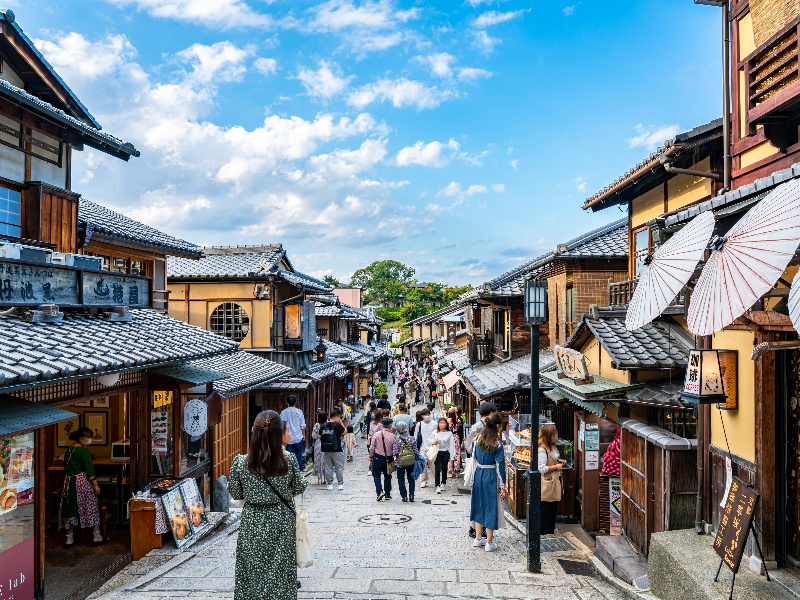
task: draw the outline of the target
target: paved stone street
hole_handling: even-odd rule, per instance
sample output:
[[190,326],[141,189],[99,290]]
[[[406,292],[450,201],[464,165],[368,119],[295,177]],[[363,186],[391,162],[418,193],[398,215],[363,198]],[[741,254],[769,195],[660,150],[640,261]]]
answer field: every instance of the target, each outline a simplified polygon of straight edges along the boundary
[[[526,573],[523,537],[515,528],[506,527],[496,535],[500,548],[492,554],[473,548],[468,533],[469,496],[458,493],[456,482],[449,482],[446,493],[437,495],[434,488],[417,489],[415,503],[402,503],[395,484],[392,501],[376,502],[372,477],[368,473],[366,442],[359,437],[356,460],[345,467],[345,491],[329,491],[314,480],[308,488],[307,499],[316,565],[298,571],[302,586],[298,598],[338,598],[395,600],[419,598],[546,598],[550,600],[618,598],[624,597],[600,577],[566,575],[554,555],[544,554],[542,574]],[[183,553],[165,562],[149,557],[130,567],[120,575],[125,584],[113,592],[94,596],[106,600],[141,598],[233,598],[235,552],[237,535],[235,531],[192,553]]]

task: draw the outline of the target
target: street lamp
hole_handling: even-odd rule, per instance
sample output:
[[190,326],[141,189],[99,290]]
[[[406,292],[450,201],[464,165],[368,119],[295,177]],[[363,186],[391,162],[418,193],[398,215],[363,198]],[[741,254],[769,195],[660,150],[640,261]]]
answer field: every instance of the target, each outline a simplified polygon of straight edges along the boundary
[[[537,440],[540,426],[539,411],[539,341],[540,333],[539,326],[547,322],[547,280],[529,279],[525,281],[524,305],[525,313],[525,322],[530,325],[531,331],[530,397],[531,405],[531,446]],[[533,452],[527,474],[528,484],[527,533],[527,572],[541,572],[540,539],[541,489],[541,475],[538,470],[538,460],[534,462]]]
[[318,343],[314,349],[315,353],[315,358],[316,362],[322,362],[325,360],[326,352],[327,348],[323,341],[321,337],[318,338]]
[[724,403],[726,399],[720,364],[718,351],[711,349],[697,349],[689,351],[688,363],[681,400],[689,404],[707,404]]

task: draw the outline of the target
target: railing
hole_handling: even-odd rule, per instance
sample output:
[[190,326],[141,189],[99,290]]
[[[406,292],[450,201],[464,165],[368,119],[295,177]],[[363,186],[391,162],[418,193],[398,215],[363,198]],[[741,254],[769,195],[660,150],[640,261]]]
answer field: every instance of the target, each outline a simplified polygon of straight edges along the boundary
[[153,290],[153,309],[163,314],[168,314],[169,297],[171,290]]
[[492,361],[492,343],[485,341],[474,341],[474,348],[473,361],[479,363],[487,363]]
[[800,73],[798,69],[798,28],[800,24],[800,18],[794,20],[753,53],[748,59],[745,67],[748,116],[748,121],[751,127],[769,117],[773,118],[800,99]]
[[629,280],[620,282],[613,282],[613,280],[609,279],[608,298],[608,306],[626,306],[629,304],[637,285],[638,279]]

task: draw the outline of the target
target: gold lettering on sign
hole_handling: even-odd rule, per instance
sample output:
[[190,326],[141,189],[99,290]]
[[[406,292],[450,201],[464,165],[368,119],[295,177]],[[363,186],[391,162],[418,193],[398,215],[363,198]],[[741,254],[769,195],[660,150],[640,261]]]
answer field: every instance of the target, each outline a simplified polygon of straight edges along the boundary
[[555,345],[554,350],[559,378],[569,378],[575,381],[579,385],[593,382],[593,377],[589,372],[583,354],[573,349]]

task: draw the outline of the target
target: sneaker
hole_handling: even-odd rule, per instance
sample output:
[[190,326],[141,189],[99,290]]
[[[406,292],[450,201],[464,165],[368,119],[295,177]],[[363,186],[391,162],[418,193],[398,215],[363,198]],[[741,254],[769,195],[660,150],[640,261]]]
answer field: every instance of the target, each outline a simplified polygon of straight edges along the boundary
[[382,491],[377,497],[377,501],[382,501],[384,499],[385,495]]
[[390,500],[393,498],[388,494],[386,494],[384,499],[386,500]]
[[344,488],[344,484],[339,484],[338,486],[338,490],[341,491],[342,491],[346,488]]
[[496,548],[498,547],[496,543],[486,543],[484,548],[486,552],[493,552],[498,549]]
[[427,486],[427,482],[422,482],[420,486],[422,488],[428,487]]
[[415,500],[414,501],[414,496],[412,495],[413,496],[409,496],[409,502],[414,502]]
[[408,501],[407,497],[403,497],[402,500],[402,502],[408,502]]
[[333,484],[328,484],[327,486],[327,490],[333,490]]
[[475,549],[476,548],[488,545],[487,544],[486,538],[479,538],[481,539],[477,539],[473,540],[472,545]]
[[442,493],[442,489],[441,486],[437,486],[436,488],[436,492],[437,494],[441,494]]

